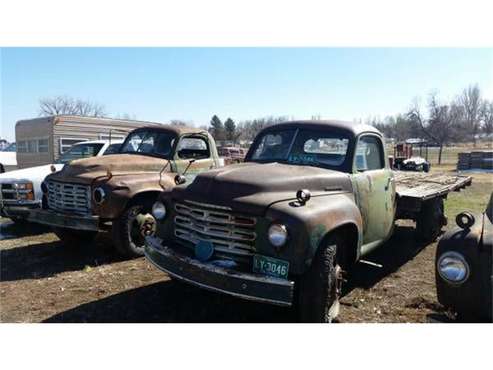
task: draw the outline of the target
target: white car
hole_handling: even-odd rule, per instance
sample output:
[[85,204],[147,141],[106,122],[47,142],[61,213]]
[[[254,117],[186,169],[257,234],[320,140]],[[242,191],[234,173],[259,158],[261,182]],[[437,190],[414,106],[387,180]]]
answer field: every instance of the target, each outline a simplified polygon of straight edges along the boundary
[[1,151],[0,152],[0,173],[17,168],[16,151],[16,145],[17,144],[13,143],[8,146],[8,147]]
[[42,195],[41,184],[47,175],[55,171],[61,170],[65,164],[73,160],[90,157],[117,153],[123,141],[119,140],[112,140],[111,143],[106,140],[97,140],[93,141],[87,141],[75,144],[67,151],[60,156],[56,163],[7,172],[0,174],[0,216],[11,218],[14,222],[27,219],[30,209],[41,207]]

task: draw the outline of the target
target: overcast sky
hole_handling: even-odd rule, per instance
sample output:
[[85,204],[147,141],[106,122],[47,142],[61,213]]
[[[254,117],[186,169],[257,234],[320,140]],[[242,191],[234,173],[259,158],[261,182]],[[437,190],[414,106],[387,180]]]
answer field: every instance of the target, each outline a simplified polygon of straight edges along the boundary
[[424,102],[431,90],[437,90],[444,99],[451,99],[469,84],[478,84],[486,97],[493,99],[493,49],[449,49],[315,48],[52,48],[2,48],[0,60],[1,79],[0,136],[14,141],[14,127],[17,120],[39,116],[39,98],[64,95],[85,99],[103,104],[110,116],[128,114],[142,120],[165,122],[174,119],[191,120],[195,126],[207,124],[214,113],[224,120],[229,116],[236,121],[266,116],[290,116],[294,118],[309,118],[314,115],[329,118],[348,120],[394,114],[405,111],[414,97],[421,96]]

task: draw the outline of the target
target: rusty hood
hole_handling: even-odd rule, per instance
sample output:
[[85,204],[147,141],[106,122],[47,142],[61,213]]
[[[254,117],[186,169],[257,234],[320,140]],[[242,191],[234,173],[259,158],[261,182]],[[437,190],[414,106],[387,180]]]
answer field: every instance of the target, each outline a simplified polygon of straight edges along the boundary
[[113,155],[94,157],[72,161],[69,165],[66,165],[62,171],[49,175],[51,180],[89,184],[97,178],[107,177],[109,171],[112,176],[134,175],[154,173],[161,171],[166,164],[169,171],[169,161],[162,158],[132,154],[118,154]]
[[277,202],[296,199],[296,192],[300,189],[308,189],[314,197],[343,192],[352,192],[352,185],[348,174],[342,172],[309,166],[302,166],[278,163],[263,163],[247,162],[209,171],[199,174],[188,187],[178,187],[173,190],[173,197],[178,200],[188,200],[230,207],[235,211],[256,214],[261,214],[271,205]]

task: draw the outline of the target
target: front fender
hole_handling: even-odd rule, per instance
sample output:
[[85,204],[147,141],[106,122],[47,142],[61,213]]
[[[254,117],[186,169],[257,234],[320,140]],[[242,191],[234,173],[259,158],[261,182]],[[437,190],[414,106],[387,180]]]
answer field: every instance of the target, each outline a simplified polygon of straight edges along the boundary
[[126,208],[130,200],[142,193],[157,192],[161,192],[166,189],[170,188],[175,185],[171,178],[163,177],[160,184],[160,176],[158,172],[154,174],[146,174],[146,176],[136,176],[119,178],[116,176],[103,183],[94,183],[92,188],[94,189],[99,186],[103,188],[107,195],[107,199],[100,205],[93,204],[94,213],[104,219],[115,219],[119,217]]
[[[355,247],[359,250],[362,238],[362,220],[360,212],[356,205],[352,193],[338,193],[312,197],[306,204],[302,205],[297,201],[285,201],[273,204],[267,211],[264,219],[259,220],[257,227],[257,240],[256,247],[258,252],[274,256],[290,261],[290,272],[296,274],[302,274],[311,263],[312,258],[325,237],[334,230],[343,226],[351,225],[357,232],[357,236],[352,235],[352,240],[357,240]],[[287,244],[278,251],[268,242],[267,235],[269,225],[274,222],[285,224],[290,235]]]

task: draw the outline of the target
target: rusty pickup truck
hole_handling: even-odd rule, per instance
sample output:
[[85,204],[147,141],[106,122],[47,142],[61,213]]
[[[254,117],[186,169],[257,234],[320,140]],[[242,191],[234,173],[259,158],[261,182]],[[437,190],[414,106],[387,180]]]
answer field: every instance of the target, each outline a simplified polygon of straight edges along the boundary
[[214,140],[206,130],[164,125],[139,128],[129,134],[116,154],[72,161],[60,171],[47,176],[41,186],[43,193],[42,209],[31,211],[29,220],[53,227],[55,233],[65,244],[72,245],[90,241],[101,231],[109,231],[117,251],[130,256],[143,255],[144,237],[154,233],[156,225],[155,219],[151,214],[151,209],[159,193],[185,181],[189,181],[199,172],[218,167],[220,163]]
[[154,206],[160,213],[156,236],[146,238],[145,255],[149,261],[172,277],[207,289],[261,302],[295,307],[302,322],[329,322],[337,316],[344,273],[353,264],[386,241],[392,235],[396,218],[415,219],[418,238],[428,241],[435,239],[446,222],[442,203],[449,192],[467,186],[471,181],[470,177],[392,171],[389,167],[382,134],[372,126],[336,121],[297,121],[282,123],[266,128],[257,135],[243,163],[201,173],[187,186],[177,186],[171,192],[162,192]]

